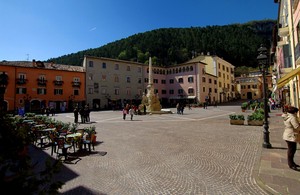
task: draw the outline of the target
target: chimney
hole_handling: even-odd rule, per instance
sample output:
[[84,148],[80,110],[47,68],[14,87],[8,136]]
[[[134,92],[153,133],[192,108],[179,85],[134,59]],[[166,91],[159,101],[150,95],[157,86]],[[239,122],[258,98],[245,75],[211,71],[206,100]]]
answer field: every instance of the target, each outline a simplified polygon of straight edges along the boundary
[[34,58],[32,61],[32,66],[35,67],[36,67],[36,62]]

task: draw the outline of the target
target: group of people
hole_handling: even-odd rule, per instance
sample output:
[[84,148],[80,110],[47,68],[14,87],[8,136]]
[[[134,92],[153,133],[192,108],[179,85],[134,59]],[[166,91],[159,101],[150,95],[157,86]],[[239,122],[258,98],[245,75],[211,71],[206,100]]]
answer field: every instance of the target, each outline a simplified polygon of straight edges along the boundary
[[181,103],[177,103],[176,107],[177,111],[177,114],[179,114],[183,115],[184,109],[185,108],[185,104]]
[[86,106],[80,108],[80,109],[77,107],[76,106],[73,112],[74,112],[74,123],[78,123],[78,118],[80,114],[81,119],[81,123],[85,123],[90,122],[90,111],[88,103],[87,105],[84,105]]
[[126,120],[127,113],[128,114],[130,115],[130,119],[133,120],[133,116],[136,112],[136,108],[137,109],[134,105],[125,104],[127,105],[123,108],[122,114],[123,112],[123,120]]

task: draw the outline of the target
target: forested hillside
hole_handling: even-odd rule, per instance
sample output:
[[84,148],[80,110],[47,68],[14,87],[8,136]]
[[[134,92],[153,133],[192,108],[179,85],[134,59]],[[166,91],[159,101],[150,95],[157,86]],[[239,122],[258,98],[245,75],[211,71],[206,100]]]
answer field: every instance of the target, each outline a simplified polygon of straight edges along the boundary
[[84,55],[113,58],[117,59],[128,60],[142,63],[146,63],[151,54],[154,64],[161,66],[170,66],[188,61],[193,56],[208,52],[212,55],[216,55],[223,58],[227,61],[238,67],[242,66],[255,67],[256,63],[257,50],[262,43],[269,47],[271,42],[273,27],[276,21],[270,20],[264,20],[262,21],[254,21],[243,24],[235,24],[220,26],[194,27],[186,28],[164,28],[137,34],[131,36],[105,45],[98,48],[85,50],[55,58],[52,58],[46,61],[52,61],[59,64],[82,65]]

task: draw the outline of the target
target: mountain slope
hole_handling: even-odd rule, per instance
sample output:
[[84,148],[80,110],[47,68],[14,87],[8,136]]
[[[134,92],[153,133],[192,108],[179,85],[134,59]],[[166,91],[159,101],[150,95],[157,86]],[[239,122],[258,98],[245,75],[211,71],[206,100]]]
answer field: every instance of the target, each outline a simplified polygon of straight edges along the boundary
[[194,56],[204,52],[221,57],[238,67],[241,66],[256,67],[256,62],[257,50],[260,44],[264,44],[269,48],[271,43],[273,27],[277,21],[269,20],[262,21],[254,21],[243,24],[235,24],[220,26],[194,27],[188,28],[163,28],[133,35],[127,38],[112,42],[98,48],[85,50],[55,58],[47,60],[62,64],[81,65],[84,55],[113,58],[117,59],[128,60],[142,63],[146,63],[150,55],[153,57],[153,64],[164,66],[170,66],[188,61]]

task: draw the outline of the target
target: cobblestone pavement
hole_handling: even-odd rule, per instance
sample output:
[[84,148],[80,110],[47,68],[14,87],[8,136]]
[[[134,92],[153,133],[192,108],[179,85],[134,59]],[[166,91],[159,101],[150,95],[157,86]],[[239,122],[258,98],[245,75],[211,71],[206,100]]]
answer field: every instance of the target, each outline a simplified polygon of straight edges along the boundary
[[[234,194],[267,194],[256,182],[252,175],[254,169],[260,159],[262,136],[261,127],[230,125],[228,115],[234,112],[240,112],[240,106],[220,106],[216,108],[212,107],[206,109],[200,108],[186,109],[184,115],[173,114],[151,115],[134,115],[134,120],[130,122],[130,117],[123,121],[121,111],[103,111],[91,113],[91,124],[81,124],[80,127],[95,125],[97,133],[97,144],[92,154],[80,156],[81,160],[73,164],[64,163],[64,169],[57,179],[67,182],[60,191],[65,194],[173,194],[195,194],[199,195]],[[58,120],[69,122],[74,120],[72,112],[53,116]],[[50,148],[45,152],[50,154]]]

